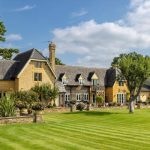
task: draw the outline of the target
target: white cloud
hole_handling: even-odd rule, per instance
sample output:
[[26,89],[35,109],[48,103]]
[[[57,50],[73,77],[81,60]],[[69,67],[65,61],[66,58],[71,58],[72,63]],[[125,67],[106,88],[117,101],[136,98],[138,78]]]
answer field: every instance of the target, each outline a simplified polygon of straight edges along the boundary
[[100,66],[102,67],[109,66],[113,58],[113,57],[117,56],[121,53],[128,52],[132,50],[144,50],[145,52],[150,54],[148,50],[150,47],[150,19],[149,21],[150,15],[150,0],[131,0],[130,7],[130,11],[127,13],[125,18],[120,18],[120,20],[113,22],[97,23],[96,21],[92,20],[80,23],[79,25],[63,28],[58,28],[53,31],[54,36],[53,40],[56,44],[58,53],[65,53],[70,52],[73,54],[77,54],[81,57],[75,63],[79,65],[90,66]]
[[80,17],[86,15],[88,12],[84,9],[79,10],[81,11],[73,12],[71,15],[71,17]]
[[24,6],[16,9],[13,11],[19,11],[17,12],[23,11],[30,10],[36,7],[36,5],[31,5],[33,6],[27,5]]
[[10,34],[6,36],[6,40],[7,42],[18,41],[22,40],[22,36],[18,34]]

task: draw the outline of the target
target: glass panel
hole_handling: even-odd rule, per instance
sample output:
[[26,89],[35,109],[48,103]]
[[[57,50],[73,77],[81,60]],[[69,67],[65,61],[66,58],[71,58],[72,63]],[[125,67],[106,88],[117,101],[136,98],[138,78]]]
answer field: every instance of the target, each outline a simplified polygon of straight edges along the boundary
[[34,81],[42,81],[42,73],[34,73]]
[[40,62],[34,62],[34,66],[37,68],[42,68],[42,63]]

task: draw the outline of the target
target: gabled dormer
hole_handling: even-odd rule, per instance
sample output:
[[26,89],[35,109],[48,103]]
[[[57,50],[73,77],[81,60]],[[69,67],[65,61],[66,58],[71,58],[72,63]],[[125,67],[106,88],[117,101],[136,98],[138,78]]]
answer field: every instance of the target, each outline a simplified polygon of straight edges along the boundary
[[90,79],[93,86],[98,85],[98,79],[99,79],[95,72],[91,72],[90,75]]
[[84,81],[84,79],[81,74],[77,74],[76,78],[77,82],[81,85],[83,85]]
[[67,77],[65,73],[62,73],[60,76],[60,80],[61,80],[63,85],[66,85],[68,82]]

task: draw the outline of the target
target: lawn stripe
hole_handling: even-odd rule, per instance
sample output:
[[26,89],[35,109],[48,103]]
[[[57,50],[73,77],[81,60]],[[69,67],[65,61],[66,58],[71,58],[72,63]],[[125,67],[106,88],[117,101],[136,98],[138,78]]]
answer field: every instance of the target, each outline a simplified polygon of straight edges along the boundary
[[[93,130],[86,130],[85,132],[84,128],[85,127],[81,128],[80,127],[81,131],[82,132],[87,134],[91,134],[89,136],[94,134],[94,135],[101,136],[99,137],[104,136],[100,134],[105,134],[109,135],[109,137],[114,138],[116,138],[118,134],[116,135],[117,134],[112,135],[109,131],[107,132],[102,132],[104,131],[100,132],[99,133],[99,134],[95,134],[95,132],[93,134]],[[67,128],[62,126],[60,127],[61,126],[57,127],[54,127],[60,129],[61,128],[69,130],[72,132],[75,132],[79,130],[75,130],[76,127],[73,128],[75,129],[72,129],[68,128],[69,126]],[[129,138],[124,138],[124,137],[124,136],[120,134],[121,138],[122,136],[124,139],[122,140],[129,141],[131,140]],[[132,136],[132,142],[135,141],[133,142],[139,143],[139,141],[138,140],[134,140]],[[143,141],[144,144],[148,144],[149,146],[149,142],[145,142]],[[78,129],[80,128],[76,128]]]

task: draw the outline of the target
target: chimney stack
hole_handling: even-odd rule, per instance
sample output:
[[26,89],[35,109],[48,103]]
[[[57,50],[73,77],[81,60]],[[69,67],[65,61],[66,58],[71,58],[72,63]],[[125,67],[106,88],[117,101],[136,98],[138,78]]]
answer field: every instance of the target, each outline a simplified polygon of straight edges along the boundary
[[55,72],[55,50],[56,46],[52,41],[49,45],[49,53],[50,65],[54,72]]

